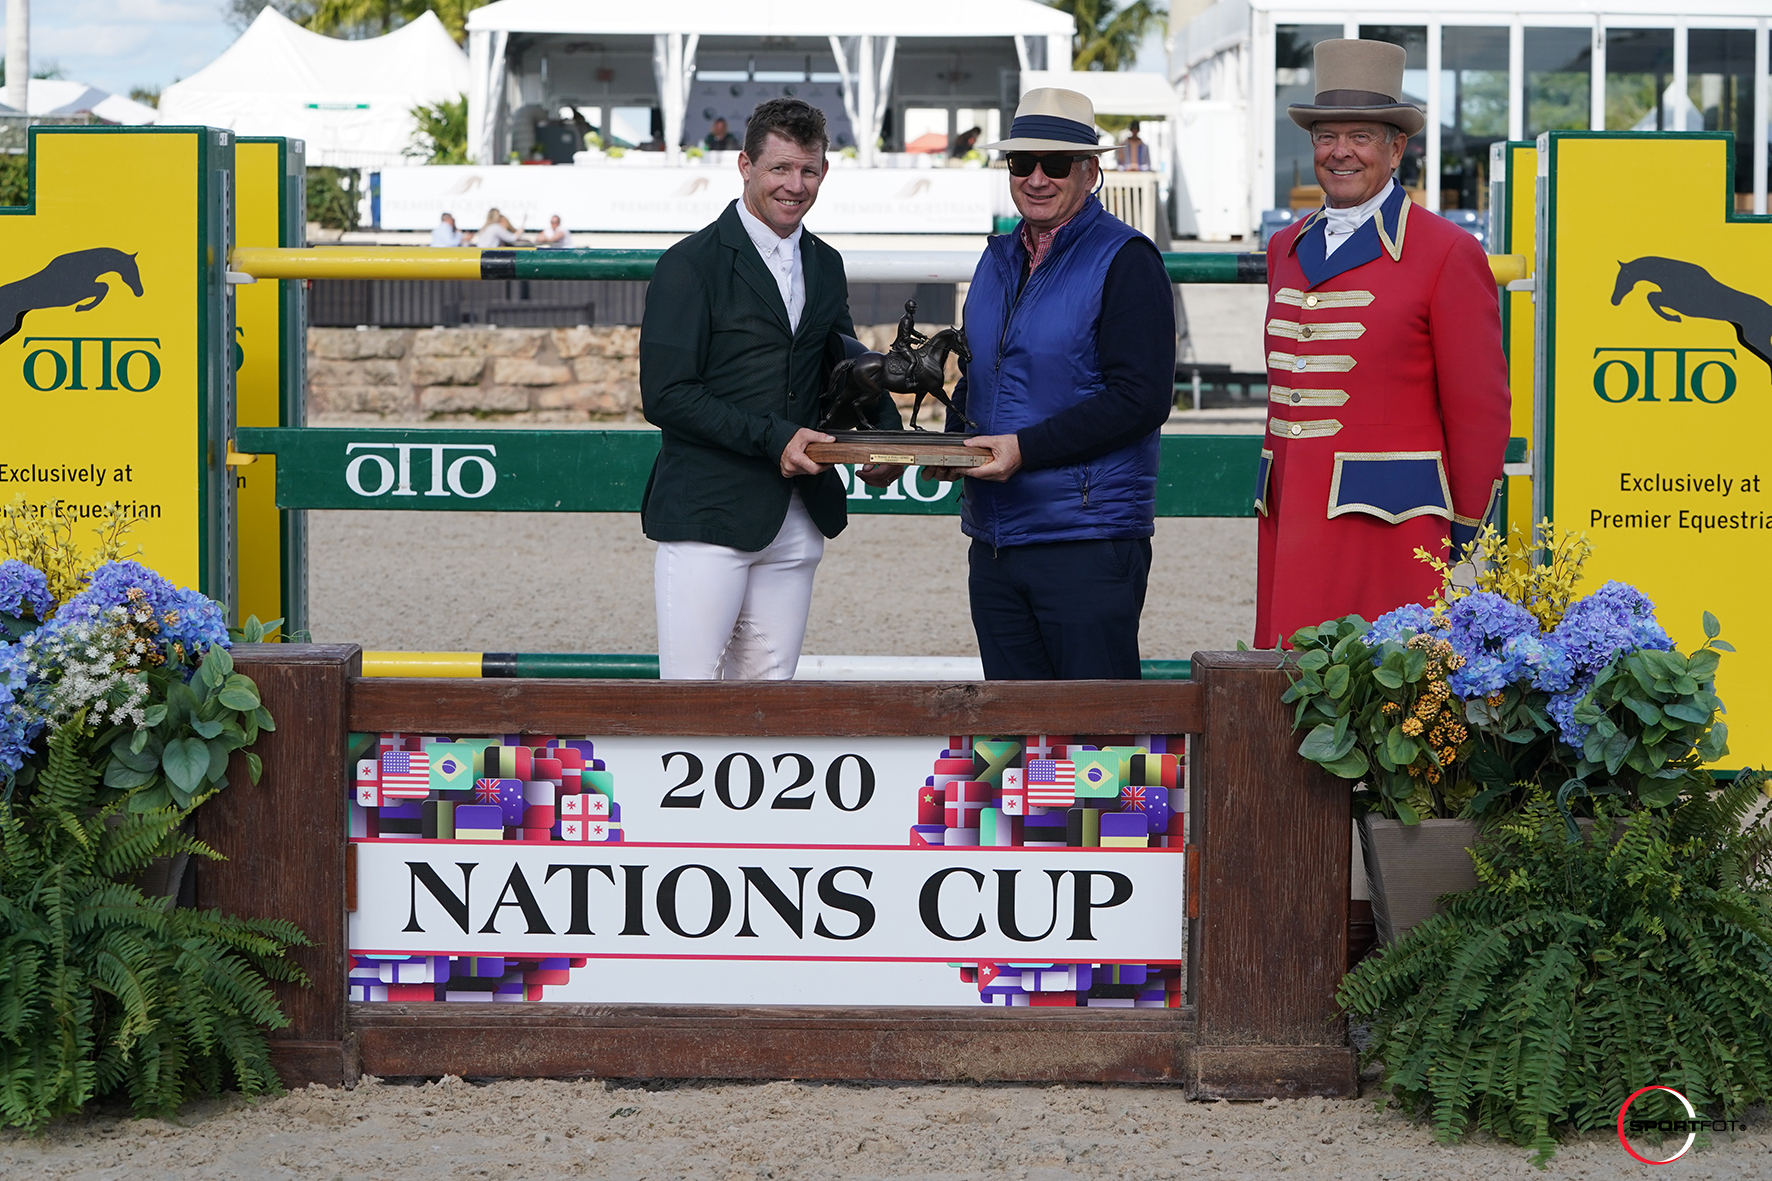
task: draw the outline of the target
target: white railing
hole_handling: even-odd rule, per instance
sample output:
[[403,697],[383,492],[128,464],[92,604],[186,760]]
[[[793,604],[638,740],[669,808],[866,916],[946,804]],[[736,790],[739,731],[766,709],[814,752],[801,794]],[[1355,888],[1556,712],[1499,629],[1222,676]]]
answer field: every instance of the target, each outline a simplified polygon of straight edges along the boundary
[[1103,173],[1103,186],[1099,197],[1108,211],[1152,239],[1156,239],[1159,214],[1159,175],[1154,172],[1108,171]]

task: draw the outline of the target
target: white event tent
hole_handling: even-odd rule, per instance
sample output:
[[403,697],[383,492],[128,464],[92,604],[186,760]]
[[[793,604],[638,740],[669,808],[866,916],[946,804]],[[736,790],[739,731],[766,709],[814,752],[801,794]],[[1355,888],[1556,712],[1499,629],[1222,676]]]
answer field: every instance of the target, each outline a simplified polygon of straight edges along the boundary
[[108,123],[132,126],[149,125],[157,122],[158,112],[152,107],[81,82],[56,79],[30,79],[27,106],[29,115],[70,115],[89,113]]
[[894,57],[901,39],[1013,38],[1021,68],[1068,68],[1074,24],[1072,17],[1036,0],[824,0],[660,0],[649,5],[610,0],[500,0],[471,11],[467,21],[472,78],[469,94],[469,157],[479,164],[495,163],[500,121],[510,115],[516,96],[509,63],[513,38],[563,34],[594,37],[650,37],[665,144],[675,161],[701,38],[827,38],[841,75],[844,107],[854,128],[863,166],[870,165],[891,91]]
[[164,88],[158,113],[162,124],[193,124],[230,128],[241,135],[280,135],[305,141],[307,164],[349,167],[376,167],[402,163],[415,133],[412,107],[457,98],[469,89],[468,59],[431,11],[386,36],[362,40],[341,40],[309,32],[267,6],[234,44],[195,75]]

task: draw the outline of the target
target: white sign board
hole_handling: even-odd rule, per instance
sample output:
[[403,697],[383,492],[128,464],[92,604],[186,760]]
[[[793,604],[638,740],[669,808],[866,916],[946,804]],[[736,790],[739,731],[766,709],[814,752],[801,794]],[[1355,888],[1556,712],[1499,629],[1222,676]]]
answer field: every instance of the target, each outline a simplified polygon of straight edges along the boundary
[[[569,230],[596,232],[692,232],[710,224],[741,192],[742,184],[735,163],[663,168],[646,162],[569,166],[420,166],[384,169],[380,175],[379,225],[386,230],[429,230],[446,211],[467,231],[483,225],[488,209],[496,208],[523,230],[540,230],[557,213]],[[815,233],[989,234],[995,214],[1010,212],[1006,170],[977,168],[869,169],[835,166],[827,175],[805,225]]]
[[1182,934],[1180,857],[1165,850],[832,848],[623,844],[595,846],[507,842],[383,841],[362,844],[358,853],[359,908],[350,925],[352,948],[360,953],[427,955],[550,955],[627,958],[901,961],[947,962],[953,960],[1072,962],[1179,958]]

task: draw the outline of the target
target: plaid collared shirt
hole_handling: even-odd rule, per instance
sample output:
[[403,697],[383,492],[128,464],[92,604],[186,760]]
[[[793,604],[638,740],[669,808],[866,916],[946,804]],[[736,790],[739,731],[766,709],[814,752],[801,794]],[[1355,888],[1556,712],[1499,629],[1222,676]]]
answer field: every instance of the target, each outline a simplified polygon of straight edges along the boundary
[[1029,259],[1028,272],[1029,276],[1039,266],[1048,253],[1056,234],[1070,219],[1048,231],[1041,233],[1036,233],[1024,218],[1021,227],[1021,238]]

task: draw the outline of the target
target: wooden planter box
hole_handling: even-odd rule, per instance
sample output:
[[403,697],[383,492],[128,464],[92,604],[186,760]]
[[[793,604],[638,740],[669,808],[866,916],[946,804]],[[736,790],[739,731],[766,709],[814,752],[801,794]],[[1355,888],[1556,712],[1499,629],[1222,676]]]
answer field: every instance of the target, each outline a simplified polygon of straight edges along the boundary
[[[229,788],[198,813],[200,835],[229,859],[199,866],[196,903],[242,915],[291,919],[314,941],[297,956],[313,987],[278,989],[292,1026],[274,1036],[272,1053],[287,1085],[345,1082],[365,1071],[378,1075],[725,1077],[1174,1082],[1205,1098],[1356,1094],[1356,1062],[1333,996],[1347,961],[1350,797],[1345,784],[1296,756],[1284,673],[1275,652],[1195,653],[1192,681],[920,684],[364,679],[356,646],[238,645],[235,664],[254,679],[279,728],[260,740],[265,777],[255,788],[237,765]],[[879,736],[966,733],[1192,734],[1187,898],[1187,1005],[1172,1009],[1058,1009],[390,1003],[347,1003],[347,910],[355,905],[346,820],[349,732]]]

